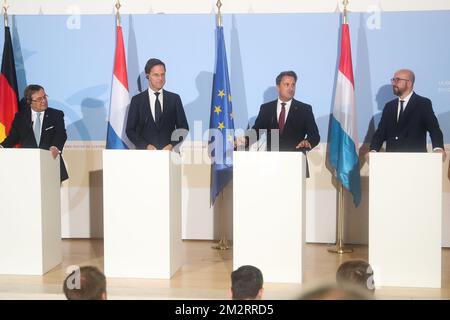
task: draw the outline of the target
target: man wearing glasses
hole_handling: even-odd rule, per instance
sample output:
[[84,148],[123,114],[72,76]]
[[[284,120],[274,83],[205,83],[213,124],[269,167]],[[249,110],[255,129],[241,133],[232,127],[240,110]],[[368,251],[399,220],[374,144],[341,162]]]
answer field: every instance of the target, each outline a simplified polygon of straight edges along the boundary
[[[429,132],[432,143],[433,152],[441,152],[445,162],[446,155],[444,150],[443,135],[429,99],[416,94],[413,90],[415,75],[411,70],[403,69],[396,72],[391,80],[393,93],[399,97],[385,104],[380,122],[371,142],[370,149],[372,152],[379,151],[384,141],[386,141],[386,152],[427,152],[427,148],[426,133]],[[365,158],[368,160],[368,153]]]
[[[48,103],[47,96],[43,87],[39,85],[32,84],[26,87],[24,93],[24,97],[28,106],[30,106],[15,114],[14,119],[9,134],[0,145],[0,147],[7,148],[11,148],[19,144],[24,148],[38,148],[46,150],[50,150],[54,159],[61,153],[67,138],[64,120],[64,112],[48,107]],[[64,162],[61,157],[60,164],[60,175],[61,181],[68,179],[68,174]]]

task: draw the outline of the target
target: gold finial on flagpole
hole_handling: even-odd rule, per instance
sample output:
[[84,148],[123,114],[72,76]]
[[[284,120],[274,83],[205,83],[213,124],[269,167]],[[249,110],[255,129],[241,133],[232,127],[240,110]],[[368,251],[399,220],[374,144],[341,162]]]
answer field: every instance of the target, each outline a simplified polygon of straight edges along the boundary
[[217,24],[218,26],[222,26],[222,19],[221,10],[222,2],[219,0],[218,0],[216,4],[217,8],[218,8],[217,19]]
[[7,11],[9,6],[8,7],[7,0],[4,0],[3,7],[4,19],[4,23],[5,27],[8,27],[8,15]]
[[344,9],[343,10],[343,16],[344,18],[343,23],[346,24],[348,23],[347,12],[347,8],[349,1],[347,0],[343,0]]
[[116,9],[116,20],[117,26],[121,26],[120,17],[120,11],[119,11],[121,6],[120,1],[121,0],[117,0],[115,5]]

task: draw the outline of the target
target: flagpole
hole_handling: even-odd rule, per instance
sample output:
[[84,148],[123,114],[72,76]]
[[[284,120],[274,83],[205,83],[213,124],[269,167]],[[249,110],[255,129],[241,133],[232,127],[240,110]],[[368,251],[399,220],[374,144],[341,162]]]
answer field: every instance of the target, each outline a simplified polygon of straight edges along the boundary
[[338,197],[338,202],[337,233],[337,237],[336,244],[328,249],[329,252],[341,254],[345,253],[349,253],[353,252],[353,249],[345,246],[344,243],[344,221],[345,223],[344,214],[344,189],[342,183],[339,182]]
[[[224,213],[220,214],[220,224],[219,228],[220,230],[219,232],[221,233],[219,242],[215,245],[211,247],[214,249],[219,250],[227,250],[231,248],[231,247],[229,244],[229,242],[226,237],[225,224]],[[222,201],[223,199],[223,192],[222,190],[221,195]]]
[[[220,217],[219,225],[220,233],[220,239],[218,243],[216,245],[212,246],[213,249],[220,250],[227,250],[231,248],[229,244],[229,242],[226,237],[225,224],[225,220],[224,213],[219,213]],[[217,25],[218,27],[222,27],[222,19],[221,10],[222,2],[219,0],[215,3],[218,9],[217,18]],[[223,201],[223,191],[221,192],[222,198]]]
[[347,0],[343,0],[344,9],[343,10],[343,22],[344,24],[348,24],[347,10],[347,6],[349,1]]
[[216,4],[216,5],[218,9],[217,18],[217,26],[221,27],[222,25],[222,21],[221,8],[222,4],[220,0],[218,0]]
[[[339,184],[338,189],[338,205],[337,228],[337,235],[336,244],[328,249],[329,252],[341,254],[345,253],[349,253],[353,252],[353,248],[345,247],[344,242],[344,221],[345,223],[344,214],[344,189],[342,183],[338,181]],[[343,10],[343,23],[348,24],[347,11],[348,0],[343,0],[344,9]]]
[[121,25],[120,15],[120,11],[119,11],[121,6],[120,1],[121,0],[117,0],[115,5],[116,9],[116,23],[119,28]]
[[7,4],[7,0],[4,0],[3,6],[4,18],[4,26],[7,27],[8,27],[8,15],[7,11],[9,6]]

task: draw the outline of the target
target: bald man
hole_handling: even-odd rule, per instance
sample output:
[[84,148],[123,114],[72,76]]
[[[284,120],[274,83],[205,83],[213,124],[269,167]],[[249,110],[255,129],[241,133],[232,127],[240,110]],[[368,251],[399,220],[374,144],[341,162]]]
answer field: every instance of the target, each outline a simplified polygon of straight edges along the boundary
[[413,90],[415,79],[414,73],[411,70],[403,69],[396,72],[391,80],[393,93],[399,97],[385,104],[380,122],[371,142],[370,151],[379,151],[384,141],[386,141],[386,152],[427,152],[427,144],[426,135],[428,131],[432,142],[433,152],[441,152],[444,162],[446,155],[444,150],[443,135],[429,99],[416,94]]

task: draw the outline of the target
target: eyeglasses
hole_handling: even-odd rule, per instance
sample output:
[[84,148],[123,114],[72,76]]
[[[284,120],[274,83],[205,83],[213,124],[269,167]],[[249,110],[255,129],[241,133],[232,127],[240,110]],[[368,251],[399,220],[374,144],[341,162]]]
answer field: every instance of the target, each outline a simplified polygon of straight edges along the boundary
[[35,102],[42,103],[43,101],[48,99],[48,95],[44,95],[44,96],[38,98],[33,100],[33,99],[30,101]]
[[402,80],[405,81],[409,81],[411,80],[407,79],[395,77],[395,78],[390,79],[391,83],[396,83]]

